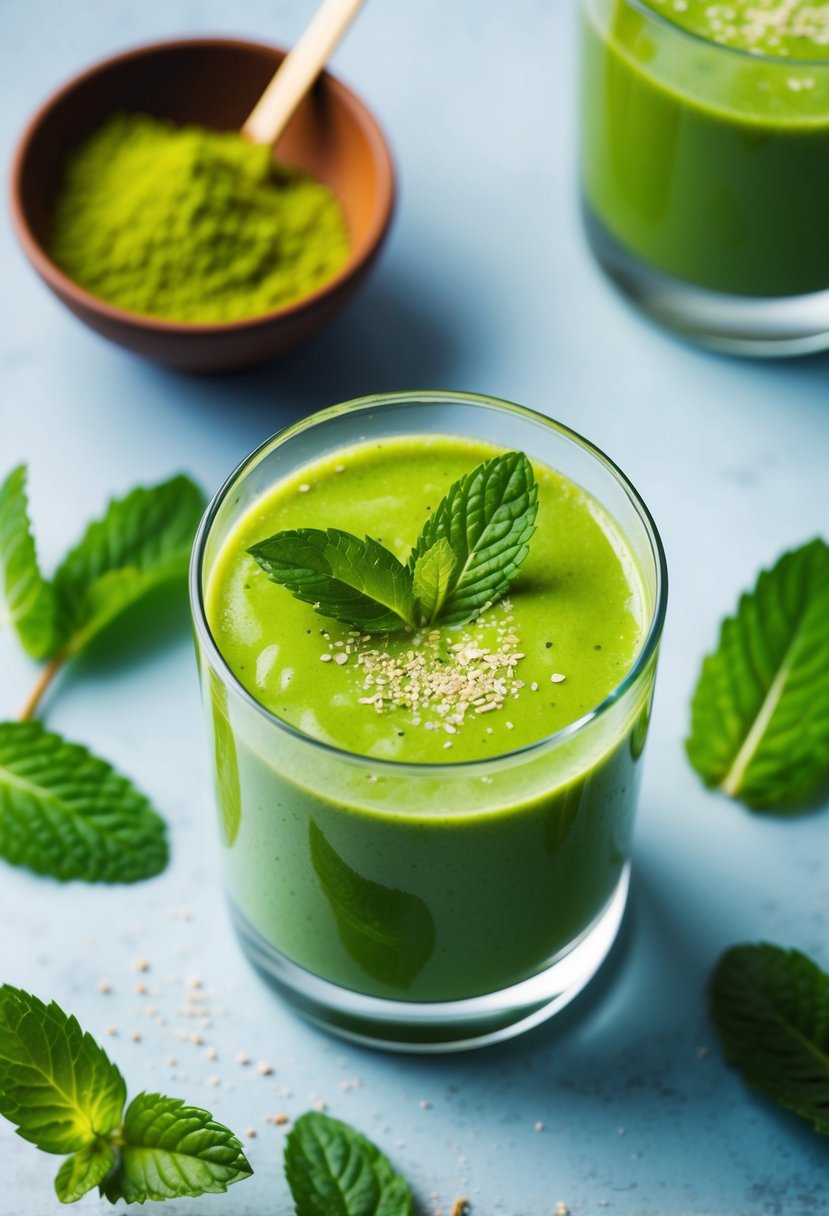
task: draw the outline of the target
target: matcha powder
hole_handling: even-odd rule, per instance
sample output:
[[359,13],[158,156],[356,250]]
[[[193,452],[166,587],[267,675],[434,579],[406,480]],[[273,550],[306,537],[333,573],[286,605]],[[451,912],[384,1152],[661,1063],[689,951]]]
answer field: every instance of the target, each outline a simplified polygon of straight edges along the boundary
[[336,198],[314,178],[275,163],[269,147],[247,144],[239,135],[184,127],[143,115],[114,116],[69,158],[54,213],[49,251],[57,263],[78,284],[95,295],[128,310],[179,322],[214,323],[251,318],[291,303],[313,292],[342,268],[350,251],[345,220]]

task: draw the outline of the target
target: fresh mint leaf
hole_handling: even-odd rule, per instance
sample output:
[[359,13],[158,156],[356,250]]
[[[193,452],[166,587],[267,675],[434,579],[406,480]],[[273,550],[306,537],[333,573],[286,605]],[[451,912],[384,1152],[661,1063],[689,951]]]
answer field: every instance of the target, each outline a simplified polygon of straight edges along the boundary
[[474,618],[504,595],[528,553],[538,508],[538,490],[530,462],[522,452],[505,452],[478,466],[451,486],[447,494],[426,522],[409,560],[409,568],[413,573],[421,559],[442,537],[447,540],[455,559],[455,566],[440,616],[442,624],[461,624]]
[[251,1175],[253,1171],[243,1152],[241,1143],[229,1129],[214,1120],[208,1111],[185,1104],[182,1100],[142,1092],[134,1099],[127,1110],[120,1136],[121,1146],[118,1162],[101,1187],[102,1192],[113,1203],[122,1198],[129,1203],[225,1192],[229,1185]]
[[66,1159],[60,1168],[55,1180],[55,1189],[60,1202],[69,1204],[76,1201],[95,1187],[101,1185],[114,1166],[116,1158],[114,1149],[109,1141],[97,1140]]
[[313,605],[321,615],[332,617],[368,633],[386,633],[414,623],[414,599],[411,574],[395,555],[369,536],[362,540],[352,534],[332,528],[324,530],[304,528],[278,533],[252,546],[248,551],[268,576],[275,582],[285,586],[296,598]]
[[413,590],[416,598],[419,623],[426,625],[433,623],[439,616],[448,593],[456,562],[451,546],[445,536],[441,536],[435,543],[415,560],[413,571]]
[[186,577],[193,538],[205,505],[203,493],[189,478],[180,475],[156,486],[136,488],[122,499],[112,501],[101,519],[91,523],[76,546],[67,554],[54,575],[54,588],[63,636],[61,645],[69,658],[82,650],[121,613],[161,584]]
[[812,792],[829,775],[829,547],[821,538],[783,555],[772,569],[761,573],[754,590],[741,596],[736,615],[723,621],[718,649],[705,659],[693,699],[691,732],[686,744],[689,760],[707,785],[716,787],[756,809],[779,808],[794,804]]
[[88,1148],[100,1137],[108,1137],[119,1124],[126,1097],[125,1083],[120,1073],[89,1034],[83,1032],[75,1018],[65,1014],[53,1001],[48,1006],[32,995],[6,984],[0,987],[0,1114],[17,1126],[18,1134],[48,1153],[71,1153]]
[[766,944],[736,946],[725,953],[715,968],[710,985],[710,1011],[720,1034],[728,1063],[739,1070],[748,1084],[786,1108],[811,1121],[818,1132],[829,1136],[829,976],[803,953]]
[[51,657],[57,647],[56,603],[52,586],[41,574],[30,522],[26,489],[27,471],[25,465],[20,465],[10,473],[0,487],[0,594],[5,605],[5,615],[14,627],[24,648],[31,657],[38,659]]
[[412,1216],[413,1204],[410,1188],[402,1176],[396,1175],[387,1159],[374,1144],[345,1123],[316,1112],[308,1112],[298,1119],[285,1144],[285,1171],[298,1216]]
[[83,746],[66,741],[34,721],[0,723],[0,856],[13,863],[61,880],[80,879],[89,882],[130,883],[153,876],[165,868],[168,854],[164,823],[134,786],[104,761],[93,756]]

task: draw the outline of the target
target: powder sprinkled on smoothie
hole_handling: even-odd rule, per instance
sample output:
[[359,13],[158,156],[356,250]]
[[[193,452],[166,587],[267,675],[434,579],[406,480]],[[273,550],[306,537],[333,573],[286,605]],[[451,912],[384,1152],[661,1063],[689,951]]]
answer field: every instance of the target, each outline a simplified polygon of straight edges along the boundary
[[349,255],[349,238],[340,205],[326,187],[308,175],[276,163],[268,146],[249,144],[234,132],[216,132],[141,115],[117,114],[69,156],[52,219],[49,252],[64,271],[84,289],[127,310],[180,322],[217,323],[262,315],[310,294],[340,270]]

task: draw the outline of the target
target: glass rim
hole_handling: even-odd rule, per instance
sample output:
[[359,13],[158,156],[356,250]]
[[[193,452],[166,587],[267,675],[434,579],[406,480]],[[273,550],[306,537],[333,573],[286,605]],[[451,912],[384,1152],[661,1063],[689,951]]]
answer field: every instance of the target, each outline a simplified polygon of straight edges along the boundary
[[[666,557],[659,532],[646,505],[628,477],[601,449],[567,426],[536,411],[502,399],[462,391],[410,390],[364,396],[317,411],[271,435],[238,464],[209,501],[196,533],[191,554],[189,580],[191,612],[199,646],[206,652],[209,663],[241,699],[272,727],[326,755],[361,766],[396,774],[407,772],[419,775],[480,770],[551,751],[574,739],[621,701],[650,663],[658,648],[666,614],[668,581]],[[645,529],[656,574],[654,601],[645,640],[627,672],[605,698],[572,723],[519,748],[478,759],[422,763],[367,756],[321,740],[303,732],[269,710],[248,691],[229,666],[212,635],[205,610],[203,580],[206,545],[219,510],[245,474],[273,450],[310,429],[342,416],[388,405],[411,406],[439,403],[477,406],[522,417],[526,421],[557,433],[603,466],[627,495]]]
[[813,70],[829,70],[829,58],[799,58],[756,52],[718,42],[698,32],[676,24],[666,15],[649,6],[645,0],[621,0],[622,4],[677,34],[714,51],[726,53],[752,63],[762,63],[778,67],[782,70],[790,70],[801,68]]

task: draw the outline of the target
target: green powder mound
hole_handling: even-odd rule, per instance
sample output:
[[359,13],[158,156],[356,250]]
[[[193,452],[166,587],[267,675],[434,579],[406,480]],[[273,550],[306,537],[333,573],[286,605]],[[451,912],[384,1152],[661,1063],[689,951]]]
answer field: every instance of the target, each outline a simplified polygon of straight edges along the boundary
[[248,144],[236,133],[219,133],[139,115],[115,115],[70,156],[55,208],[49,250],[55,261],[74,281],[94,295],[131,311],[180,322],[215,323],[254,317],[286,305],[312,293],[341,269],[349,255],[349,239],[344,217],[335,197],[314,178],[275,163],[268,147]]

